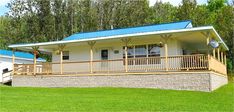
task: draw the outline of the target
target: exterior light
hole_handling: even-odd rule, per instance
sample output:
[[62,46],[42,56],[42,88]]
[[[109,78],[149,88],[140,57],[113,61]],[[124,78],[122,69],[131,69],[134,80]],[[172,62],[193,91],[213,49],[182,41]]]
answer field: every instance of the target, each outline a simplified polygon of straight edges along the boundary
[[163,43],[161,41],[158,46],[161,48],[163,47]]

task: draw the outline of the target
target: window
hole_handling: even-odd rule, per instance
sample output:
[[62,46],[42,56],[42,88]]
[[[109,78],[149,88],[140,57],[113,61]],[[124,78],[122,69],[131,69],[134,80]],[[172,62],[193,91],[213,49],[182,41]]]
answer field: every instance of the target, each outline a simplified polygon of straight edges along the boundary
[[[161,63],[161,59],[160,58],[156,59],[158,58],[143,58],[145,57],[160,57],[160,47],[156,44],[152,44],[148,45],[140,45],[128,47],[128,56],[129,60],[128,61],[128,65],[136,65],[153,64],[159,64]],[[125,47],[123,47],[123,57],[125,60]],[[141,58],[143,59],[134,59],[136,58]],[[125,65],[125,62],[124,63]]]
[[146,45],[138,45],[140,46],[135,46],[135,57],[146,57],[147,56],[146,49]]
[[[108,60],[108,56],[109,58],[108,54],[109,56],[108,49],[104,49],[102,50],[101,51],[101,59],[104,60]],[[101,67],[108,67],[108,62],[104,62],[106,61],[102,62],[101,63]]]
[[148,45],[148,57],[160,56],[160,47],[159,46],[155,44],[150,44],[152,45]]
[[108,60],[108,50],[101,50],[101,59],[104,60]]
[[69,60],[69,51],[63,51],[63,60]]
[[133,60],[136,61],[132,63],[135,63],[135,65],[142,65],[147,64],[147,59],[145,58],[141,58],[143,57],[147,57],[147,49],[146,45],[137,45],[139,46],[135,46],[135,56],[136,58],[140,58],[142,59],[137,59]]
[[[160,57],[160,47],[156,44],[150,44],[152,45],[148,45],[148,57]],[[160,64],[161,62],[161,58],[149,58],[148,60],[148,64]]]

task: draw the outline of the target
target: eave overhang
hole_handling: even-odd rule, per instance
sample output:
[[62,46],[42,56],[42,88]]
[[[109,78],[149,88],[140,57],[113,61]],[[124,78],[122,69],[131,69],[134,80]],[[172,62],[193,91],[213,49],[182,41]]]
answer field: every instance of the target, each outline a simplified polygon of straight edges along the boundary
[[47,42],[37,43],[21,44],[17,44],[9,45],[10,48],[30,50],[28,47],[41,46],[59,45],[60,44],[78,43],[82,42],[95,41],[102,40],[123,38],[134,37],[140,36],[153,35],[158,35],[171,34],[175,33],[192,32],[196,32],[201,31],[199,32],[210,31],[212,34],[213,32],[213,38],[215,38],[215,40],[219,41],[220,45],[223,49],[227,51],[229,49],[220,36],[214,28],[213,26],[205,26],[203,27],[188,28],[184,29],[171,30],[157,31],[152,32],[138,33],[133,34],[119,35],[113,36],[101,37],[88,39],[72,40],[65,40],[57,41]]

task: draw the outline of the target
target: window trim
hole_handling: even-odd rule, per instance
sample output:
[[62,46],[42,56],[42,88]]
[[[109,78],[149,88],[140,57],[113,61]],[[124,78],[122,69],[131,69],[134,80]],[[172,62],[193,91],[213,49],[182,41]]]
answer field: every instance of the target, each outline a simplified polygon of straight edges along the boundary
[[[128,58],[134,59],[132,60],[128,60],[130,61],[134,61],[130,63],[127,64],[130,65],[145,65],[158,64],[162,64],[161,61],[161,59],[159,58],[160,60],[156,62],[159,62],[157,63],[148,63],[148,60],[147,61],[145,64],[138,64],[133,60],[137,58],[141,58],[142,57],[137,57],[136,54],[136,46],[145,46],[146,50],[145,48],[146,52],[146,56],[144,56],[148,59],[149,57],[157,57],[161,57],[161,46],[160,48],[158,44],[146,44],[142,45],[137,45],[127,46],[128,48],[131,47],[133,48],[133,56],[129,56],[128,54]],[[158,47],[160,51],[159,56],[149,56],[149,45],[154,45],[158,46]],[[123,46],[123,57],[122,55],[123,59],[125,59],[125,55],[124,48],[126,46]],[[124,64],[125,66],[125,61]]]
[[[63,53],[63,56],[62,59],[65,60],[69,60],[70,58],[70,52],[68,51],[62,51]],[[65,53],[63,52],[68,52],[67,53],[67,55],[64,55]]]

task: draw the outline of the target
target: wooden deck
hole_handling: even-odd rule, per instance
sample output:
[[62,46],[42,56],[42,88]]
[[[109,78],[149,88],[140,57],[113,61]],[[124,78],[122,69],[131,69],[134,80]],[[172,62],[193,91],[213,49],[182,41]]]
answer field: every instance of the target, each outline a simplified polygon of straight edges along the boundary
[[220,61],[212,56],[208,55],[184,55],[182,56],[168,56],[167,58],[163,57],[156,57],[134,58],[128,58],[126,63],[126,59],[103,60],[85,61],[71,62],[67,62],[59,63],[61,62],[49,63],[50,62],[42,63],[37,63],[36,65],[32,64],[14,64],[14,73],[12,74],[19,75],[52,75],[57,74],[66,75],[77,74],[96,75],[100,74],[104,75],[119,74],[145,74],[152,73],[175,72],[186,72],[190,71],[190,72],[213,71],[225,75],[227,74],[225,62],[220,60]]

